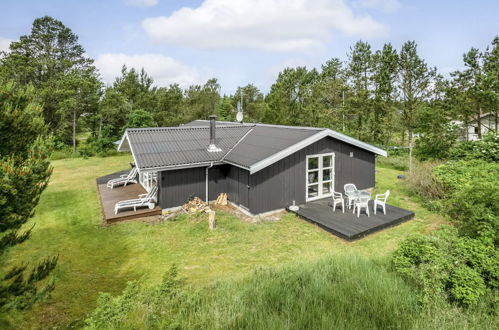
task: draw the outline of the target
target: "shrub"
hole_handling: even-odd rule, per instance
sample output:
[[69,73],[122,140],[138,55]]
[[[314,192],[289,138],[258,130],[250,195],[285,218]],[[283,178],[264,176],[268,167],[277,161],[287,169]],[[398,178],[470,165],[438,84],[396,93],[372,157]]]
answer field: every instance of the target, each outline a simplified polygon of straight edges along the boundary
[[446,199],[444,203],[446,213],[451,216],[453,221],[457,226],[461,234],[473,238],[477,238],[481,237],[485,239],[494,240],[496,245],[499,243],[499,187],[497,184],[499,181],[499,163],[493,163],[481,160],[465,161],[452,161],[435,168],[434,173],[440,182],[444,185],[446,193]]
[[495,162],[499,162],[499,133],[493,132],[492,131],[483,136],[482,140],[474,141],[463,142],[459,144],[453,148],[449,151],[449,158],[455,160],[463,159],[468,160],[478,159]]
[[411,189],[427,200],[438,199],[437,202],[443,212],[450,217],[456,228],[438,231],[430,236],[420,236],[412,237],[403,242],[392,258],[394,269],[399,273],[411,279],[421,290],[421,300],[427,302],[439,297],[444,297],[465,306],[476,304],[478,300],[492,290],[497,290],[499,281],[499,186],[499,163],[481,160],[461,160],[451,161],[436,167],[428,163],[419,165],[408,181]]
[[466,305],[472,304],[478,301],[479,298],[485,294],[486,287],[482,278],[477,271],[465,265],[459,265],[452,273],[449,279],[450,288],[450,292],[454,300],[461,302]]
[[494,246],[483,241],[459,236],[457,230],[451,227],[446,227],[427,236],[421,235],[412,236],[403,241],[392,257],[392,264],[396,272],[409,279],[419,288],[420,301],[424,303],[437,302],[443,299],[456,302],[464,306],[475,304],[488,292],[497,289],[498,275],[498,251]]

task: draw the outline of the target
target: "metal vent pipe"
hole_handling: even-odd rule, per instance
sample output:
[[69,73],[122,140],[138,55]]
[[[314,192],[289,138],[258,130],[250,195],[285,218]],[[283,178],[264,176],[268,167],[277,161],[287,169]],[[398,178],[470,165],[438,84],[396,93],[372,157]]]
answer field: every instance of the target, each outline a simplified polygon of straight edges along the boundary
[[210,121],[210,147],[212,147],[212,146],[216,148],[215,145],[215,138],[216,122],[216,118],[218,118],[214,115],[210,115],[209,117]]

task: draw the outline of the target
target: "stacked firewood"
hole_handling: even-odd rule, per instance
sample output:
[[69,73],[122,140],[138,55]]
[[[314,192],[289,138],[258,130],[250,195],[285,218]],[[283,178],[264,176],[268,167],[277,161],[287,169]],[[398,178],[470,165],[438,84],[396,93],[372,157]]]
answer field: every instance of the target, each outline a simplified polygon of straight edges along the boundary
[[195,197],[189,201],[185,204],[182,207],[186,213],[191,214],[193,214],[199,212],[209,212],[210,210],[209,205],[198,197]]
[[215,205],[227,205],[227,194],[225,193],[221,193],[217,198],[215,202]]

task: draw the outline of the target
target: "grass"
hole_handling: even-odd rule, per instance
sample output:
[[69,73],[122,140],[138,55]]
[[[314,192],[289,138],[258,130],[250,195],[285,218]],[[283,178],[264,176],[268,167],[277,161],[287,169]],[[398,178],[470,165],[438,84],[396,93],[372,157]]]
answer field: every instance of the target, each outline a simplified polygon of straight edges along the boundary
[[153,224],[136,221],[125,222],[106,227],[102,226],[95,178],[127,167],[131,156],[124,155],[104,158],[94,157],[86,159],[76,158],[53,161],[54,172],[48,187],[42,196],[34,218],[29,225],[37,223],[32,236],[27,242],[10,250],[3,267],[30,261],[36,262],[46,256],[59,254],[59,263],[53,275],[57,284],[49,303],[39,305],[28,312],[15,314],[10,317],[22,328],[64,326],[76,319],[82,319],[95,308],[98,293],[103,291],[118,295],[125,287],[127,281],[142,278],[150,285],[157,284],[172,264],[178,264],[181,275],[193,286],[202,287],[224,279],[236,280],[244,277],[260,266],[278,267],[292,263],[315,260],[329,254],[337,255],[358,254],[374,260],[385,258],[395,249],[400,241],[412,233],[430,231],[445,219],[421,207],[414,198],[409,197],[402,184],[396,177],[403,172],[387,168],[377,168],[377,191],[392,190],[389,203],[415,211],[416,215],[414,220],[372,235],[356,242],[348,243],[290,214],[285,215],[281,220],[254,224],[245,222],[227,213],[217,213],[217,231],[208,231],[206,222],[197,222],[185,215],[176,221]]
[[216,328],[233,329],[377,329],[408,329],[420,310],[415,293],[408,285],[384,266],[355,255],[329,256],[318,260],[299,262],[284,266],[257,270],[242,280],[224,281],[197,291],[179,284],[170,277],[159,288],[140,288],[140,282],[131,284],[122,295],[111,300],[102,300],[91,319],[91,328],[142,328],[161,329],[172,328],[171,324],[178,324],[179,328],[194,329],[212,329]]

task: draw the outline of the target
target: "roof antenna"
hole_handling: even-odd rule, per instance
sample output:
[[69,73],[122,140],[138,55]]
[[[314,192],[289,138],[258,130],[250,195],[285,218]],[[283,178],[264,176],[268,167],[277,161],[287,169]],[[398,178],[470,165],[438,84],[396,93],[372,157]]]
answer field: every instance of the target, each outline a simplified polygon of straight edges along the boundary
[[244,122],[243,121],[243,99],[242,88],[240,88],[240,101],[238,101],[237,105],[237,109],[236,120],[240,123]]

